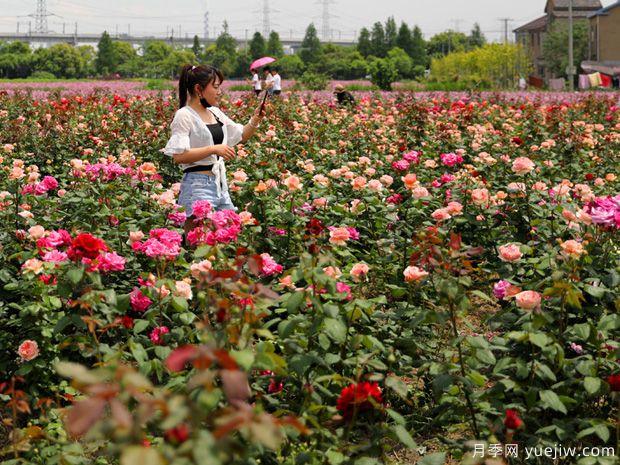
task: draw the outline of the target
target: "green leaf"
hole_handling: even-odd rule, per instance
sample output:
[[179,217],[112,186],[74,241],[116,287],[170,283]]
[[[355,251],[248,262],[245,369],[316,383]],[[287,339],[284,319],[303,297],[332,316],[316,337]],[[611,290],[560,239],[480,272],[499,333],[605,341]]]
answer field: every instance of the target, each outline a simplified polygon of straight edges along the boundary
[[586,285],[584,288],[585,292],[592,296],[596,298],[602,298],[607,290],[606,288],[597,287],[589,285]]
[[419,465],[445,465],[446,453],[444,452],[438,452],[440,453],[435,453],[424,457],[416,463]]
[[149,321],[139,319],[141,320],[135,320],[134,323],[133,332],[136,336],[137,335],[144,331],[149,325]]
[[537,346],[541,348],[543,348],[549,344],[550,340],[548,336],[543,333],[529,333],[529,339],[532,344]]
[[414,449],[418,446],[408,431],[401,425],[394,425],[391,429],[401,443],[410,449]]
[[396,376],[388,376],[385,380],[385,385],[393,390],[401,397],[405,399],[408,397],[408,388],[406,384],[400,377]]
[[134,342],[136,341],[131,341],[130,344],[130,350],[135,360],[140,364],[145,363],[148,358],[148,357],[145,350],[141,344]]
[[83,266],[78,268],[74,268],[70,269],[67,273],[67,277],[72,284],[78,284],[82,279],[84,275],[84,270]]
[[178,312],[186,312],[188,309],[188,304],[187,300],[177,296],[173,296],[171,302],[172,308]]
[[286,304],[286,308],[289,313],[296,313],[296,311],[301,305],[305,300],[306,296],[305,292],[294,292],[288,299]]
[[488,301],[494,304],[496,303],[495,299],[492,298],[486,294],[479,290],[472,290],[471,293],[472,294],[478,297]]
[[345,456],[339,452],[330,450],[325,454],[329,464],[334,465],[339,465],[345,461]]
[[596,377],[586,377],[584,380],[584,386],[587,392],[591,394],[594,394],[599,391],[602,383],[601,384],[601,379]]
[[565,414],[567,414],[567,410],[565,406],[555,392],[548,390],[544,390],[539,393],[541,400],[546,408],[550,408]]
[[341,344],[345,342],[347,329],[345,325],[341,320],[332,318],[326,318],[324,321],[324,330],[327,335],[336,343]]

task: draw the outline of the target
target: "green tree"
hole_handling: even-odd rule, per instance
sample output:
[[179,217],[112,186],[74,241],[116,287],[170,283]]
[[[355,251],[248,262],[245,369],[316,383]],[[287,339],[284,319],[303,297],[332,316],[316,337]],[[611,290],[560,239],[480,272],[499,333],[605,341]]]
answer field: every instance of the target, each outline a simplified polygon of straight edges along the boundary
[[370,39],[371,47],[371,55],[378,57],[385,57],[387,51],[385,45],[385,33],[383,25],[379,22],[375,22],[373,26]]
[[260,32],[255,32],[249,44],[249,51],[250,55],[253,60],[257,59],[266,55],[266,43],[264,38]]
[[43,48],[37,49],[34,53],[34,70],[48,72],[59,78],[79,78],[84,77],[86,68],[83,56],[77,48],[65,43],[54,45],[48,48]]
[[334,44],[326,44],[323,48],[321,61],[314,66],[316,72],[330,76],[333,79],[353,79],[362,78],[368,73],[368,66],[362,55],[355,48],[339,46]]
[[0,43],[0,77],[5,78],[24,78],[30,75],[32,71],[33,61],[33,55],[29,44],[25,42],[16,41],[8,43]]
[[275,31],[271,31],[268,39],[267,46],[267,55],[276,58],[282,57],[284,54],[283,46],[282,45],[279,34]]
[[413,28],[412,35],[412,47],[410,55],[413,60],[414,67],[421,67],[425,68],[428,66],[429,62],[427,47],[427,43],[424,38],[421,30],[417,25]]
[[80,54],[82,58],[84,63],[83,76],[92,76],[96,74],[95,64],[97,52],[96,52],[95,48],[89,45],[78,46],[77,49]]
[[251,56],[248,48],[244,48],[237,53],[236,58],[236,66],[233,74],[228,76],[233,77],[247,78],[248,76],[250,65],[253,60]]
[[357,49],[364,58],[372,54],[372,46],[370,36],[370,31],[365,27],[361,29],[358,39]]
[[96,60],[95,64],[96,72],[101,76],[107,75],[116,71],[117,63],[116,57],[114,52],[113,41],[107,31],[104,31],[98,43]]
[[475,23],[469,36],[468,37],[468,47],[470,50],[472,49],[481,47],[486,44],[486,39],[480,28],[479,24]]
[[428,52],[431,57],[439,57],[447,55],[454,52],[461,52],[467,49],[468,38],[464,33],[452,31],[446,31],[433,36],[428,43]]
[[199,58],[200,55],[202,50],[200,43],[199,37],[196,35],[194,35],[192,48],[192,52],[194,53],[195,58]]
[[[566,76],[566,69],[568,65],[568,25],[563,22],[556,21],[553,24],[543,43],[543,56],[548,70],[555,76]],[[587,59],[588,53],[588,24],[587,20],[576,20],[574,23],[573,34],[574,64],[578,64]]]
[[385,26],[385,48],[386,52],[387,52],[397,45],[397,41],[398,33],[396,23],[393,17],[389,17],[386,21]]
[[235,57],[237,46],[237,41],[229,34],[228,29],[228,25],[226,21],[224,21],[223,26],[223,31],[217,38],[215,44],[218,50],[224,52],[232,59],[236,58]]
[[373,61],[370,65],[371,80],[373,84],[377,85],[381,90],[391,90],[391,86],[398,76],[398,72],[394,64],[388,59],[379,58]]
[[221,70],[225,76],[231,76],[234,74],[237,67],[237,56],[228,54],[225,50],[218,49],[216,45],[210,45],[205,51],[205,61]]
[[114,51],[117,58],[117,71],[121,76],[128,77],[136,76],[140,73],[139,65],[139,59],[136,51],[130,43],[121,41],[113,41]]
[[149,78],[155,78],[170,77],[166,63],[169,56],[173,54],[174,50],[170,45],[162,41],[148,41],[143,47],[143,52],[140,65],[140,75]]
[[404,50],[398,47],[393,47],[388,53],[387,59],[392,62],[398,73],[398,77],[403,78],[407,78],[412,77],[413,60]]
[[413,56],[413,39],[411,31],[407,24],[403,21],[399,27],[398,34],[396,40],[396,46],[402,49],[411,57]]
[[300,76],[304,73],[305,69],[305,65],[301,58],[297,55],[285,55],[278,60],[278,66],[280,69],[280,74],[288,78],[296,78]]
[[313,23],[312,23],[307,27],[305,35],[300,48],[299,55],[306,65],[318,62],[321,55],[321,44],[315,27]]

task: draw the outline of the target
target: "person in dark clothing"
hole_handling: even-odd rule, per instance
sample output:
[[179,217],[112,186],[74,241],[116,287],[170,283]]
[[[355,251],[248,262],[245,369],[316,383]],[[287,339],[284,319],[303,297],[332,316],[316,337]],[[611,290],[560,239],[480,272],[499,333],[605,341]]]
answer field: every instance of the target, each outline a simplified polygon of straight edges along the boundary
[[337,102],[340,106],[353,106],[356,104],[355,99],[351,93],[345,90],[342,85],[339,84],[334,87],[334,95],[336,96]]

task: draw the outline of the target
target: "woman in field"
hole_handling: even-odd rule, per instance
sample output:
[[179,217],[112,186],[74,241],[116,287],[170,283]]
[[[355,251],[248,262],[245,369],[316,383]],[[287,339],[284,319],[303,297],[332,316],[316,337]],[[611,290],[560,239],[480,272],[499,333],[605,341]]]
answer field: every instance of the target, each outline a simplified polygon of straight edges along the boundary
[[172,157],[183,169],[183,175],[178,203],[184,207],[188,218],[185,224],[186,232],[193,227],[192,209],[193,203],[199,200],[208,200],[215,210],[236,210],[230,197],[227,184],[225,162],[233,159],[237,155],[234,145],[247,140],[255,133],[265,113],[259,106],[246,125],[242,125],[234,122],[217,107],[223,75],[217,68],[207,65],[194,66],[186,65],[182,68],[179,83],[179,94],[180,108],[176,113],[171,126],[171,136],[163,152]]

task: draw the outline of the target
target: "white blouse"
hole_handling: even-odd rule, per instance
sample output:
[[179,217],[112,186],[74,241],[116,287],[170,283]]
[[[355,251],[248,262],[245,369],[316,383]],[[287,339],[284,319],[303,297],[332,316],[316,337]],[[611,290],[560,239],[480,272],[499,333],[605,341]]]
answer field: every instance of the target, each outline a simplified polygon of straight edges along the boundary
[[[214,144],[213,137],[207,126],[195,110],[187,105],[177,111],[171,125],[171,136],[166,145],[164,153],[169,156],[183,153],[192,148],[198,148]],[[214,165],[211,169],[216,179],[217,191],[218,195],[228,191],[224,159],[215,155],[211,155],[191,164],[180,164],[183,169],[196,166]],[[244,126],[234,122],[217,107],[210,107],[209,109],[223,125],[222,128],[224,136],[222,144],[235,145],[241,142]]]

